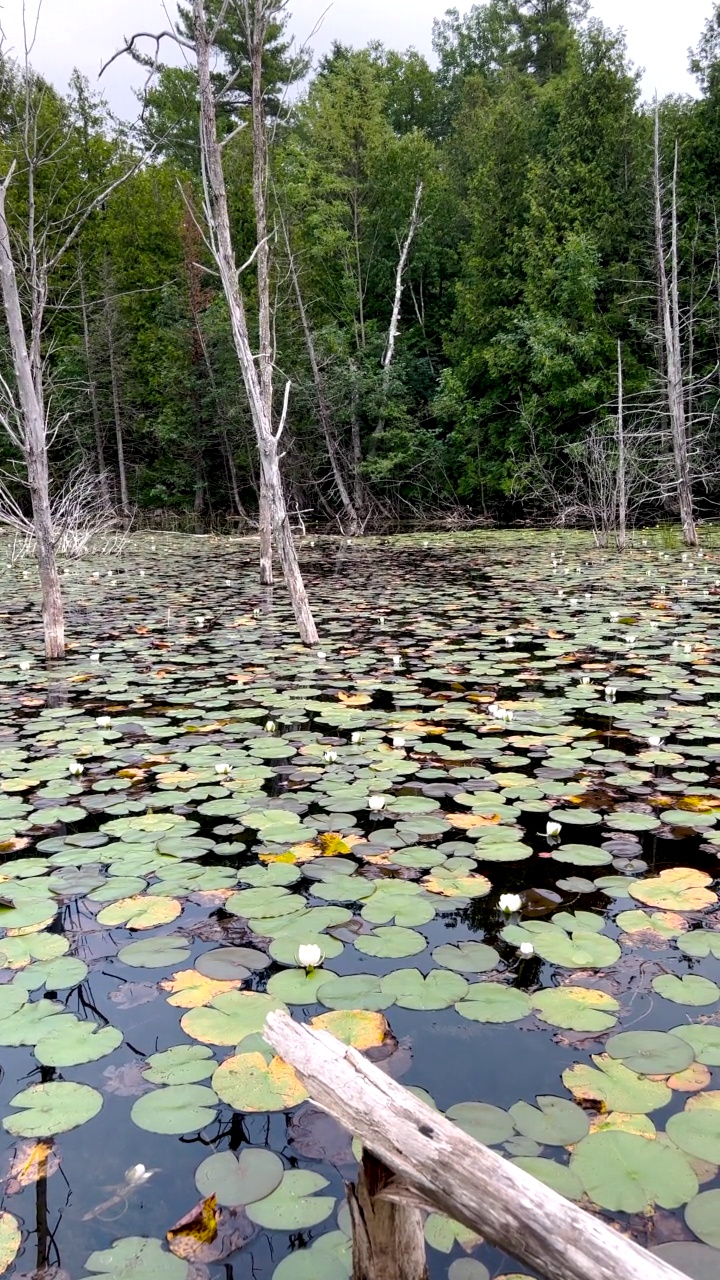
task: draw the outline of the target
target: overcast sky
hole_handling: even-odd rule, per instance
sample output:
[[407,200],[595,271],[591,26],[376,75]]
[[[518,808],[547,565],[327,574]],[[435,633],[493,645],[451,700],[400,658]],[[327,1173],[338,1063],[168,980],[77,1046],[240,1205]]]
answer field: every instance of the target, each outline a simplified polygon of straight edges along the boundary
[[[102,61],[118,48],[123,36],[139,29],[154,30],[166,25],[162,0],[44,0],[33,58],[34,65],[60,88],[64,88],[75,65],[94,82]],[[694,92],[694,82],[687,72],[687,48],[696,44],[704,22],[713,9],[713,0],[594,0],[594,13],[610,27],[626,27],[629,54],[636,65],[645,68],[643,87],[645,95]],[[306,40],[326,9],[322,24],[311,43],[316,53],[323,53],[336,39],[359,46],[374,38],[400,50],[412,46],[430,56],[432,20],[448,7],[446,0],[334,0],[327,9],[328,0],[291,0],[292,29],[299,42]],[[130,85],[141,80],[136,67],[124,59],[104,76],[104,91],[116,113],[130,117],[136,114]],[[0,9],[8,44],[17,52],[22,48],[22,0],[0,0]],[[24,0],[29,16],[34,14],[39,0]],[[471,0],[454,0],[462,13],[471,7]],[[169,9],[174,11],[174,0],[166,0]]]

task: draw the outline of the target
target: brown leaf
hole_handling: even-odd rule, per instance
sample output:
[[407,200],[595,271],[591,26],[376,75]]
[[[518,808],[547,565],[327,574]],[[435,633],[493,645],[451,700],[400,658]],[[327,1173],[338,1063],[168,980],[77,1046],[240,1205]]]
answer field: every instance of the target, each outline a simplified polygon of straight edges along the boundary
[[5,1192],[9,1195],[17,1194],[25,1188],[56,1172],[60,1165],[60,1157],[55,1151],[52,1142],[47,1140],[35,1142],[30,1140],[18,1145],[11,1159],[8,1171],[1,1180],[5,1183]]
[[255,1234],[257,1229],[247,1216],[242,1206],[217,1208],[216,1196],[214,1195],[200,1203],[166,1233],[169,1249],[175,1255],[195,1264],[219,1261],[244,1246]]
[[131,1062],[120,1066],[108,1067],[104,1070],[103,1075],[107,1082],[103,1087],[104,1092],[113,1093],[121,1097],[137,1097],[153,1088],[141,1073],[141,1063]]

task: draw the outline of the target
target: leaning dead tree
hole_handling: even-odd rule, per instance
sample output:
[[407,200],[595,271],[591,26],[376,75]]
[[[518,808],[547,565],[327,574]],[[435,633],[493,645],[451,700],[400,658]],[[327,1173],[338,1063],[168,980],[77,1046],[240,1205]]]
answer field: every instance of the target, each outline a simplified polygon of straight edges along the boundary
[[[278,12],[277,0],[225,0],[216,26],[209,26],[205,0],[192,0],[193,38],[187,39],[174,29],[152,36],[158,50],[162,39],[169,38],[195,56],[198,80],[202,174],[207,241],[220,277],[230,317],[233,341],[249,405],[259,455],[261,476],[260,494],[261,580],[273,581],[267,531],[271,531],[303,644],[318,644],[318,634],[300,569],[289,519],[280,466],[280,444],[288,413],[291,383],[286,379],[279,414],[275,406],[275,367],[272,325],[270,263],[266,197],[268,140],[263,108],[263,57],[271,20]],[[253,145],[253,196],[257,239],[255,248],[247,262],[238,269],[232,239],[222,150],[233,134],[220,141],[217,126],[217,101],[211,74],[211,58],[220,23],[232,4],[243,22],[249,55],[252,84],[250,110]],[[259,313],[259,350],[255,352],[251,344],[245,301],[240,282],[241,275],[254,261],[256,265]],[[148,33],[136,33],[118,53],[134,53],[138,40]]]
[[[41,584],[45,653],[50,660],[65,657],[64,609],[57,563],[57,532],[54,524],[50,487],[49,446],[54,434],[48,406],[48,372],[44,348],[45,316],[53,278],[90,217],[137,169],[140,161],[129,163],[122,173],[89,194],[86,189],[69,204],[59,179],[54,201],[40,198],[41,177],[46,186],[53,187],[53,167],[68,145],[73,125],[66,113],[48,123],[42,118],[46,88],[29,65],[30,48],[26,48],[24,66],[19,70],[9,60],[2,60],[9,111],[17,112],[7,149],[16,153],[0,183],[0,290],[11,359],[11,375],[0,380],[0,425],[23,460],[30,495],[33,531]],[[22,218],[10,219],[8,197],[12,184],[21,189]]]
[[420,209],[423,193],[423,182],[419,181],[417,185],[407,234],[401,247],[396,274],[393,305],[386,346],[382,360],[385,388],[386,389],[399,331],[400,312],[405,276],[411,245],[420,224]]
[[653,184],[654,198],[654,222],[658,300],[662,323],[662,345],[664,354],[667,407],[670,424],[678,501],[684,541],[690,547],[698,546],[698,539],[694,511],[692,480],[689,455],[689,433],[686,411],[687,397],[683,369],[679,287],[677,194],[679,148],[675,144],[670,215],[670,244],[668,250],[663,209],[663,189],[661,172],[659,107],[656,101],[655,110]]

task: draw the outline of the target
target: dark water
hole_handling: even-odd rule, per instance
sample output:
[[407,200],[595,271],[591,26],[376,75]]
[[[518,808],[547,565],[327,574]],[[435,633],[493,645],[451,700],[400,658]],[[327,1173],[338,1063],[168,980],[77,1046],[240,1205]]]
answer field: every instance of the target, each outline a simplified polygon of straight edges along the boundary
[[[312,789],[329,767],[338,783],[355,781],[378,757],[375,744],[403,731],[409,772],[376,772],[371,791],[389,777],[388,794],[439,797],[443,813],[469,812],[454,795],[478,790],[520,800],[517,838],[529,846],[522,862],[476,861],[493,890],[415,927],[429,943],[421,954],[398,960],[379,960],[356,951],[344,929],[336,930],[346,949],[326,967],[339,975],[436,968],[431,952],[440,943],[482,939],[499,950],[499,966],[484,977],[531,992],[569,982],[603,989],[621,1002],[617,1030],[667,1030],[685,1021],[718,1022],[717,1006],[690,1008],[659,998],[650,983],[660,972],[697,973],[720,982],[720,960],[692,960],[673,947],[629,945],[613,917],[643,904],[586,886],[583,892],[558,888],[558,880],[626,874],[630,883],[677,865],[718,874],[712,802],[720,752],[720,682],[713,552],[690,572],[680,553],[652,544],[619,562],[593,551],[585,535],[478,533],[303,545],[303,560],[327,658],[307,653],[297,644],[282,587],[268,594],[255,587],[251,548],[229,541],[143,537],[128,546],[123,560],[67,566],[69,662],[51,671],[42,663],[33,570],[4,570],[0,622],[0,794],[24,802],[19,816],[0,806],[3,875],[12,879],[14,860],[68,851],[63,838],[100,830],[128,800],[138,814],[152,809],[163,771],[195,769],[198,782],[169,811],[198,822],[197,835],[239,846],[231,856],[210,851],[198,863],[241,871],[263,852],[280,852],[235,818],[198,814],[198,805],[223,792],[213,762],[261,737],[280,737],[294,748],[283,758],[252,756],[273,771],[257,785],[269,803],[296,809],[304,823],[362,839],[351,855],[363,876],[421,877],[425,871],[366,863],[377,851],[459,841],[475,856],[465,829],[414,835],[362,807],[337,820]],[[90,967],[86,980],[56,996],[76,1016],[122,1030],[123,1045],[98,1061],[56,1070],[38,1065],[31,1048],[1,1048],[0,1115],[9,1116],[11,1096],[39,1080],[77,1081],[102,1091],[103,1108],[91,1122],[54,1140],[60,1169],[1,1202],[24,1232],[14,1276],[51,1266],[78,1280],[91,1253],[127,1236],[163,1237],[198,1200],[193,1172],[211,1152],[266,1145],[287,1163],[323,1173],[338,1204],[326,1222],[294,1233],[262,1230],[243,1248],[196,1271],[196,1280],[270,1280],[280,1259],[333,1229],[353,1163],[298,1157],[291,1113],[242,1115],[221,1103],[216,1121],[199,1132],[159,1136],[135,1126],[117,1068],[137,1067],[152,1053],[189,1041],[158,983],[224,942],[268,946],[218,900],[182,895],[182,915],[175,922],[142,933],[97,923],[99,907],[83,893],[66,897],[52,926]],[[469,1100],[503,1107],[544,1094],[569,1098],[561,1073],[601,1052],[608,1035],[577,1035],[529,1018],[503,1025],[472,1022],[450,1009],[422,1012],[391,1006],[385,1013],[400,1047],[394,1067],[405,1085],[426,1089],[441,1110]],[[503,939],[498,895],[521,892],[528,917],[550,919],[554,910],[588,910],[605,919],[605,935],[621,939],[621,957],[613,967],[579,971],[533,959],[520,963],[516,948]],[[674,808],[688,794],[704,796],[713,821],[700,831],[665,824],[636,834],[608,829],[607,814],[629,805],[650,815]],[[548,810],[581,806],[603,816],[597,824],[564,827],[563,840],[606,849],[613,861],[601,866],[558,863],[545,833]],[[177,933],[191,941],[190,957],[167,969],[129,968],[116,954],[129,941]],[[692,1238],[680,1211],[631,1216],[595,1209],[630,1229],[641,1244]],[[137,1162],[155,1171],[150,1181],[98,1216],[88,1217]],[[472,1253],[495,1275],[524,1270],[516,1261],[484,1245]],[[32,767],[66,757],[83,761],[85,773],[73,782],[66,766],[36,783]],[[428,1249],[431,1277],[443,1280],[461,1248],[446,1254]],[[680,762],[643,761],[653,730]],[[71,804],[88,814],[42,825],[41,809]],[[690,927],[719,928],[715,905],[685,914]],[[688,1098],[675,1092],[670,1106],[651,1115],[658,1132]],[[491,699],[513,706],[513,721],[497,723],[484,710]],[[369,697],[339,724],[339,693]],[[588,748],[580,759],[551,755],[562,743]],[[251,981],[260,992],[283,966],[274,964]],[[290,890],[321,906],[305,876]],[[104,713],[114,721],[110,735],[99,737],[93,721]],[[126,983],[146,986],[123,1007],[121,989]],[[319,1005],[291,1007],[298,1019],[327,1011]],[[583,590],[558,596],[558,581],[568,577]],[[566,1164],[569,1152],[554,1146],[541,1154]],[[0,1149],[10,1156],[18,1142],[3,1132]],[[351,752],[351,732],[363,732],[366,746]],[[591,672],[592,690],[578,690],[584,672]],[[338,750],[338,760],[324,765],[324,750]],[[428,722],[445,728],[442,738],[427,732]],[[208,751],[205,761],[188,758],[199,746]],[[719,1187],[716,1170],[700,1190]],[[705,1089],[720,1089],[715,1067]],[[661,578],[666,606],[656,608]],[[235,1051],[215,1046],[218,1061]]]

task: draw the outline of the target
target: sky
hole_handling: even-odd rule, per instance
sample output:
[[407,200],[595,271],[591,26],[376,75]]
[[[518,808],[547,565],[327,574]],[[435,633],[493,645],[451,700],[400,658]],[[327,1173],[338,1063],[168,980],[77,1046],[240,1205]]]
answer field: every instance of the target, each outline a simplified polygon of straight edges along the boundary
[[[159,30],[168,24],[161,0],[44,0],[32,60],[38,70],[63,90],[75,65],[96,85],[100,64],[116,50],[124,37],[138,30]],[[593,13],[611,28],[625,27],[629,54],[635,65],[645,69],[642,85],[644,96],[695,92],[695,83],[687,70],[688,48],[695,45],[714,0],[594,0]],[[402,49],[412,46],[430,57],[433,18],[442,15],[450,0],[347,0],[290,0],[291,28],[298,42],[307,41],[317,24],[322,23],[309,42],[317,55],[327,51],[334,40],[359,46],[377,38],[388,46]],[[142,73],[125,58],[104,74],[102,86],[112,108],[120,115],[132,119],[138,113],[131,86],[142,82]],[[0,17],[8,45],[16,54],[22,50],[22,0],[0,0]],[[39,0],[23,0],[32,25]],[[471,0],[453,0],[462,13],[471,7]],[[166,0],[169,9],[174,12],[174,0]]]

